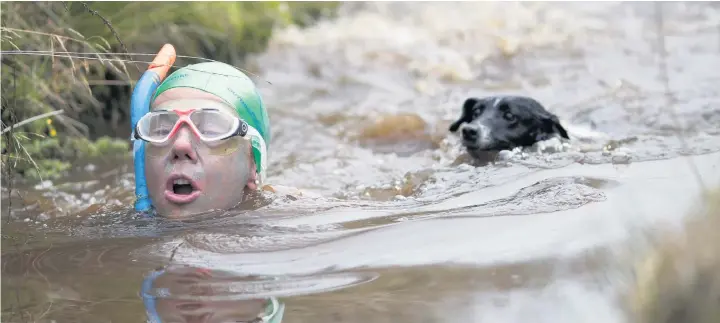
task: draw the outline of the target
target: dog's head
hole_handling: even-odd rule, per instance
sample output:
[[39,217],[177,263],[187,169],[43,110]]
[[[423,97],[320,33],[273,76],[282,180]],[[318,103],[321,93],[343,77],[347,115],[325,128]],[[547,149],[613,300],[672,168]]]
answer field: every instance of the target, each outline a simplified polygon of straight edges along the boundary
[[569,139],[567,132],[561,125],[557,116],[549,112],[538,102],[532,98],[519,96],[497,96],[481,98],[469,98],[464,102],[461,117],[448,128],[450,132],[461,131],[462,143],[471,154],[482,151],[496,151],[520,147],[531,146],[536,142],[546,140],[556,136]]

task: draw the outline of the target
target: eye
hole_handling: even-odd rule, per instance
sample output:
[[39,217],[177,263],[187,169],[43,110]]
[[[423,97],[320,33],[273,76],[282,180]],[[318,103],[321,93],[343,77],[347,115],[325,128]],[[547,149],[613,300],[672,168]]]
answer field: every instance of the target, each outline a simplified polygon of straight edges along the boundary
[[171,131],[172,130],[172,126],[164,125],[157,125],[155,128],[154,126],[150,132],[150,133],[155,136],[164,136],[168,135]]
[[474,109],[473,110],[473,117],[477,118],[478,117],[482,114],[483,110],[482,107],[478,107]]
[[170,129],[168,128],[163,128],[161,129],[154,129],[156,130],[152,131],[152,134],[161,136],[165,136],[169,134],[170,133]]
[[517,121],[517,117],[513,114],[509,112],[505,112],[503,115],[503,118],[509,122],[513,122]]

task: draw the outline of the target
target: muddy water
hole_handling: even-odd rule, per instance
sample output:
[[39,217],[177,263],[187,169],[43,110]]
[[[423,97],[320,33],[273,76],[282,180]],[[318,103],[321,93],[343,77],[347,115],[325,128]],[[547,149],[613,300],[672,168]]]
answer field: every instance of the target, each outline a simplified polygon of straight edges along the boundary
[[[627,283],[625,272],[636,241],[643,230],[675,224],[693,206],[701,187],[720,183],[720,91],[715,66],[720,66],[720,7],[712,3],[668,3],[662,4],[670,95],[665,91],[659,49],[656,7],[650,3],[461,3],[352,3],[345,6],[339,18],[306,30],[287,29],[277,33],[266,52],[251,59],[250,66],[273,85],[257,81],[271,110],[273,136],[269,182],[302,189],[304,195],[266,194],[265,207],[179,223],[137,218],[131,213],[133,176],[129,159],[84,165],[68,179],[21,189],[10,201],[4,191],[3,207],[12,200],[14,221],[3,225],[3,322],[144,322],[146,308],[139,296],[143,279],[158,267],[170,265],[153,286],[168,289],[181,303],[159,302],[155,309],[166,319],[184,314],[186,322],[219,319],[222,313],[245,319],[260,311],[259,299],[274,295],[287,305],[283,322],[512,322],[529,320],[547,322],[624,322],[618,296]],[[531,95],[545,104],[580,136],[567,151],[552,153],[525,152],[483,167],[469,163],[456,138],[446,132],[466,97],[500,93]],[[189,285],[188,277],[178,265],[212,269],[204,284]]]

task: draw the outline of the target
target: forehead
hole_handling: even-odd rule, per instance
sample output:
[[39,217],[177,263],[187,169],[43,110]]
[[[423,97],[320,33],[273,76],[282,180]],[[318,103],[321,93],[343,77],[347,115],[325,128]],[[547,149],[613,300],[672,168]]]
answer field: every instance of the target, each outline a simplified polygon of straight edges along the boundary
[[237,117],[238,115],[234,109],[223,103],[211,100],[199,99],[176,99],[178,100],[166,101],[161,104],[156,106],[152,109],[153,111],[160,110],[166,110],[171,111],[175,110],[180,111],[184,111],[198,109],[216,109],[228,114],[232,115]]
[[189,88],[175,88],[164,92],[156,98],[151,107],[151,111],[162,109],[163,110],[181,110],[211,108],[218,109],[234,116],[238,116],[237,111],[220,98],[210,93],[195,89]]
[[510,112],[517,117],[524,119],[535,119],[541,117],[543,113],[538,108],[537,104],[533,104],[533,102],[522,98],[508,97],[491,97],[478,103],[477,109],[481,104],[483,107],[483,115],[486,117],[492,117],[496,115],[501,115],[506,112]]

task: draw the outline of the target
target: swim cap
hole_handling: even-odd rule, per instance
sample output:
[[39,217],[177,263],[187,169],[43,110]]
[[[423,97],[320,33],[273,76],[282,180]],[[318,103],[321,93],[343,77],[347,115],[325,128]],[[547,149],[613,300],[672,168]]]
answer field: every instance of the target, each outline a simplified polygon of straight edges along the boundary
[[221,62],[205,62],[184,67],[169,75],[158,87],[152,99],[153,102],[161,93],[171,89],[184,87],[196,89],[210,93],[222,99],[235,109],[241,118],[257,131],[257,135],[253,136],[250,130],[250,139],[253,149],[255,162],[260,181],[263,182],[266,169],[267,151],[270,140],[270,124],[266,109],[255,85],[249,77],[239,70],[232,66]]

